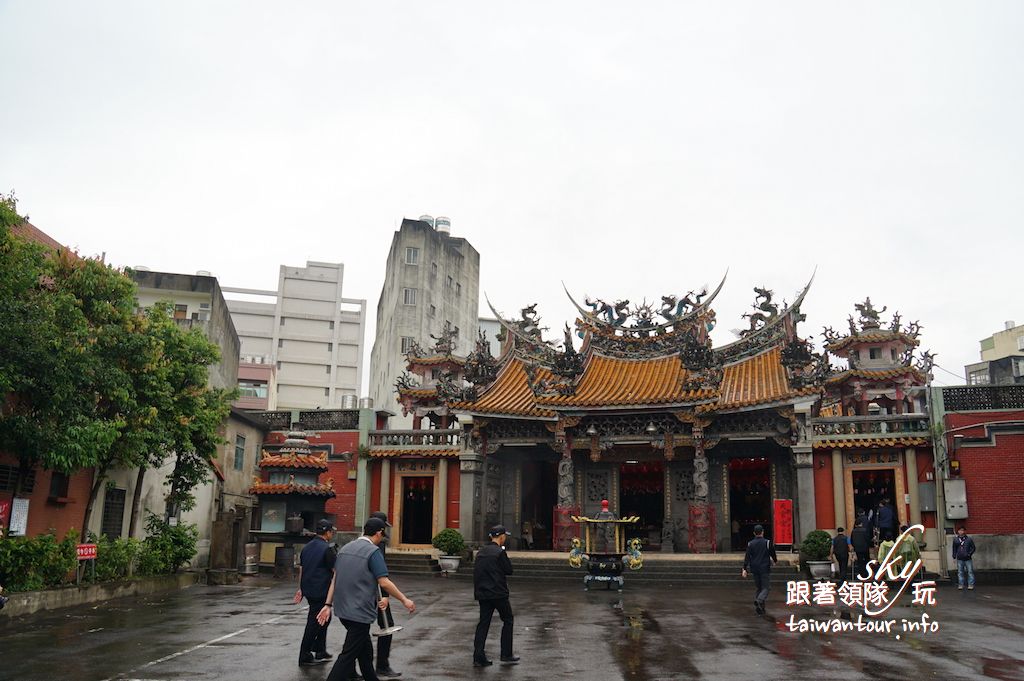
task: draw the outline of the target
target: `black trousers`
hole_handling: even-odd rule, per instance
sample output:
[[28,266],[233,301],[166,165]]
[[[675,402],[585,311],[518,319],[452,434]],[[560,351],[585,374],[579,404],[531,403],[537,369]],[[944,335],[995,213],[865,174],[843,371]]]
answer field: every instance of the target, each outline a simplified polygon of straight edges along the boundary
[[480,615],[474,638],[474,660],[482,660],[486,658],[484,649],[493,613],[496,609],[502,622],[500,649],[500,656],[504,658],[513,656],[513,626],[514,618],[508,597],[499,599],[485,599],[479,601]]
[[327,681],[347,681],[355,676],[355,667],[358,660],[361,675],[367,681],[379,681],[379,677],[375,674],[373,663],[373,649],[370,632],[371,623],[363,623],[339,618],[342,624],[346,629],[346,635],[342,650],[327,677]]
[[770,572],[763,572],[753,571],[752,574],[756,590],[754,602],[764,608],[767,599],[770,587]]
[[325,600],[318,600],[307,597],[309,609],[305,628],[300,646],[299,661],[307,660],[314,655],[322,655],[326,653],[326,635],[330,620],[322,626],[317,622],[316,617],[325,604]]
[[862,551],[864,552],[856,551],[856,555],[854,571],[854,579],[858,579],[865,574],[869,560],[869,551]]
[[849,553],[845,554],[835,554],[837,565],[837,585],[840,586],[846,582],[849,576]]
[[[390,670],[389,658],[393,636],[378,636],[376,667],[378,671]],[[377,619],[378,625],[382,628],[394,626],[394,620],[392,614],[389,599],[389,606],[383,611],[378,609],[377,614]]]

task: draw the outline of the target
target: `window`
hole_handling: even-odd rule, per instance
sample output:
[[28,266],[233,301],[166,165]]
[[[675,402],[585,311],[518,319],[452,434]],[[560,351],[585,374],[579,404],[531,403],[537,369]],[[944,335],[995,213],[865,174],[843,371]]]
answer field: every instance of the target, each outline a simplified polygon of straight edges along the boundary
[[436,277],[438,272],[438,267],[436,262],[432,262],[431,265],[431,271],[430,273],[432,277]]
[[276,363],[276,367],[279,371],[282,367],[282,363],[281,361],[277,361]]
[[329,352],[333,352],[333,342],[328,342],[327,347],[327,351]]
[[51,474],[49,498],[53,499],[66,498],[68,495],[69,477],[65,474],[54,471]]
[[457,282],[456,283],[455,285],[456,289],[456,294],[457,296],[461,296],[461,283]]
[[418,265],[419,248],[414,247],[407,247],[405,254],[405,263],[411,265]]
[[873,348],[869,348],[869,358],[873,360],[876,359],[880,359],[881,355],[881,349],[876,347],[871,347]]
[[891,352],[890,352],[892,361],[896,361],[897,359],[897,352],[895,348],[891,348]]
[[440,378],[441,374],[441,370],[436,368],[431,370],[431,376],[432,380],[436,380]]
[[175,304],[173,312],[173,318],[183,320],[187,318],[187,305],[181,304]]
[[329,375],[331,372],[331,367],[330,365],[326,365],[325,368],[325,373]]
[[324,390],[324,396],[329,397],[329,387],[325,387]]
[[242,435],[236,435],[234,449],[234,469],[240,471],[244,469],[245,455],[245,450],[246,438]]
[[406,354],[412,349],[414,342],[414,337],[401,337],[401,350],[402,354]]
[[406,305],[416,305],[417,293],[417,289],[413,288],[403,288],[403,303]]
[[102,514],[101,533],[111,539],[118,538],[122,535],[126,490],[118,488],[108,488],[105,494]]
[[335,328],[335,322],[333,321],[329,321],[329,330],[334,330]]
[[284,326],[285,324],[285,318],[283,315],[279,320],[279,324],[280,326]]
[[454,283],[453,277],[449,275],[447,278],[446,284],[449,289],[453,286],[453,281]]
[[239,381],[238,388],[240,397],[260,398],[266,398],[268,393],[268,387],[266,383],[251,381]]
[[283,343],[284,339],[279,339],[278,342],[278,346],[279,348],[283,348]]
[[206,321],[210,319],[210,303],[200,303],[199,306],[200,309],[198,315],[198,319],[202,321]]
[[981,370],[973,371],[968,375],[968,383],[971,385],[986,385],[990,383],[988,371],[986,368]]
[[436,308],[434,305],[430,305],[428,313],[430,317],[434,317],[436,314]]
[[[18,467],[9,465],[0,465],[0,491],[9,491],[13,492],[17,483]],[[35,473],[35,468],[29,470],[22,479],[21,486],[21,492],[24,494],[30,494],[34,491]]]
[[1017,349],[1020,350],[1024,351],[1024,335],[1022,335],[1017,337]]

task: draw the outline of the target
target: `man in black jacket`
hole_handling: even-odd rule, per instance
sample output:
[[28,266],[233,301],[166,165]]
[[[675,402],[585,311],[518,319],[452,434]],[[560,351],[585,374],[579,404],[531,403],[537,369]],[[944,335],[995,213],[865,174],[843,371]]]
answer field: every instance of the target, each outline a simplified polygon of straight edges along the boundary
[[294,602],[299,603],[304,596],[307,600],[309,608],[306,625],[301,643],[298,664],[304,666],[326,663],[333,656],[326,652],[326,635],[330,620],[322,626],[317,622],[317,615],[326,603],[328,591],[334,578],[336,555],[330,544],[335,528],[329,520],[324,519],[317,522],[317,534],[303,549],[300,555],[300,587],[295,594]]
[[755,600],[755,612],[760,615],[765,614],[765,605],[770,586],[770,575],[771,565],[777,563],[777,556],[773,544],[763,536],[764,528],[759,524],[754,527],[755,537],[748,543],[743,566],[742,577],[746,578],[749,571],[753,575],[756,589]]
[[510,534],[502,524],[491,528],[489,535],[491,541],[477,552],[474,568],[474,598],[479,601],[480,615],[474,640],[473,666],[478,667],[490,666],[494,663],[486,657],[484,649],[493,613],[496,609],[502,621],[500,661],[507,664],[515,664],[521,659],[513,654],[513,615],[509,600],[509,591],[506,577],[514,572],[504,546]]
[[854,579],[859,578],[866,573],[872,539],[870,531],[864,527],[864,522],[858,517],[850,536],[850,542],[855,554],[855,558]]
[[[389,660],[393,636],[378,636],[376,664],[376,671],[379,676],[385,678],[396,678],[401,676],[401,672],[397,672],[391,668]],[[378,626],[383,629],[395,626],[390,604],[383,610],[378,609],[377,614]],[[386,512],[381,511],[370,513],[370,517],[379,519],[385,523],[386,527],[391,528]],[[389,541],[385,538],[377,547],[386,560],[386,545]]]

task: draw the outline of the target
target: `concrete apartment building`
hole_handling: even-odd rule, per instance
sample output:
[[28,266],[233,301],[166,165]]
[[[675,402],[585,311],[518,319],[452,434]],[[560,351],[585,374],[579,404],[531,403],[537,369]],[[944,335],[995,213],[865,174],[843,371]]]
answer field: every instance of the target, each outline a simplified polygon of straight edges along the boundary
[[1005,322],[1003,331],[998,332],[987,338],[980,341],[980,362],[965,366],[965,374],[969,385],[991,385],[1024,384],[1024,325],[1016,325],[1013,320]]
[[[246,385],[241,387],[246,396],[265,403],[268,409],[338,408],[359,396],[365,328],[366,300],[343,297],[344,264],[309,261],[305,267],[281,266],[277,291],[224,287],[229,299],[227,303],[241,342],[241,369]],[[272,365],[274,373],[268,373],[261,365]]]
[[429,348],[432,344],[430,335],[438,335],[447,321],[457,333],[455,354],[465,356],[473,349],[479,325],[479,254],[467,240],[450,234],[450,221],[443,217],[433,218],[426,215],[414,220],[406,218],[394,235],[387,261],[385,277],[377,308],[377,327],[371,355],[370,394],[377,408],[399,413],[390,421],[391,428],[410,428],[412,417],[403,417],[396,402],[395,380],[406,368],[405,353],[414,342]]

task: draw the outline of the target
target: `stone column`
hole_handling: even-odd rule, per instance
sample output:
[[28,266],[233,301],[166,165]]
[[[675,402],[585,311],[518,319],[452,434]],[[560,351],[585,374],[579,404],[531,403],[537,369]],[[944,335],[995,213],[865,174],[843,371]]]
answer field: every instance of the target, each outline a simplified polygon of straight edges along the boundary
[[355,510],[355,525],[357,529],[362,527],[372,510],[369,508],[371,495],[371,480],[369,460],[365,455],[359,455],[357,459],[357,466]]
[[483,454],[469,449],[460,453],[459,459],[460,471],[460,502],[459,517],[460,531],[467,542],[482,542],[481,514],[482,510],[482,491],[484,468],[484,459]]
[[808,533],[816,528],[815,498],[812,449],[809,445],[791,447],[794,466],[796,470],[797,484],[797,499],[796,532],[793,543],[799,544]]
[[[918,471],[916,461],[916,450],[911,447],[905,448],[905,456],[908,493],[910,497],[910,525],[918,524],[922,524],[919,493]],[[902,503],[902,499],[898,499],[898,503]]]
[[693,474],[694,490],[694,500],[690,503],[688,523],[689,533],[689,551],[696,553],[709,552],[717,549],[717,520],[709,503],[709,466],[704,447],[703,428],[695,422],[692,431],[694,446],[694,470]]
[[438,496],[436,525],[438,533],[447,527],[448,464],[448,458],[441,458],[439,462],[439,466],[437,488],[436,492]]
[[380,504],[381,508],[377,509],[390,514],[390,490],[391,468],[390,460],[384,458],[381,462],[380,495]]
[[850,528],[850,519],[846,519],[845,483],[843,470],[842,455],[839,449],[832,449],[832,474],[834,493],[834,507],[836,527],[844,527],[849,534]]

